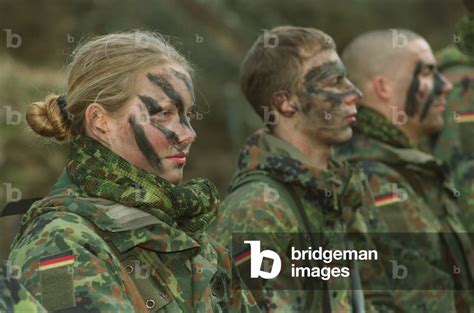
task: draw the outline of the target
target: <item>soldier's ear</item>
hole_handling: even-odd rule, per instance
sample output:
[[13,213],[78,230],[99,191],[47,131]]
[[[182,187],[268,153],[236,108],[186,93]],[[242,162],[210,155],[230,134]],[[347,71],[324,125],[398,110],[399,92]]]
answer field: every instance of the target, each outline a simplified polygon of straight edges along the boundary
[[288,91],[281,90],[273,93],[271,98],[273,107],[282,115],[286,117],[291,117],[297,111],[296,105],[293,100],[292,102],[291,100]]
[[392,95],[393,88],[389,81],[384,77],[382,76],[375,76],[372,80],[372,86],[371,86],[375,95],[380,99],[386,101],[390,99]]
[[87,108],[85,112],[85,119],[87,130],[96,138],[103,142],[107,142],[108,135],[109,131],[109,126],[108,121],[109,115],[105,109],[101,104],[97,103],[91,103]]

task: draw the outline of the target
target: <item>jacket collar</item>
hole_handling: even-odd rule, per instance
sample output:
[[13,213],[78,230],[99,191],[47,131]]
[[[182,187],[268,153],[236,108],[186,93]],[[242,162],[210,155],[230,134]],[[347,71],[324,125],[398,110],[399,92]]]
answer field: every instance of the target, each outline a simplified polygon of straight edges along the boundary
[[77,186],[73,184],[67,173],[65,169],[50,192],[45,198],[34,203],[23,219],[22,224],[28,225],[35,217],[52,211],[72,213],[82,217],[92,224],[111,240],[120,252],[126,251],[136,246],[142,246],[158,252],[175,252],[201,247],[197,241],[204,233],[195,233],[194,238],[174,225],[169,225],[150,214],[135,208],[126,206],[109,200],[84,196]]

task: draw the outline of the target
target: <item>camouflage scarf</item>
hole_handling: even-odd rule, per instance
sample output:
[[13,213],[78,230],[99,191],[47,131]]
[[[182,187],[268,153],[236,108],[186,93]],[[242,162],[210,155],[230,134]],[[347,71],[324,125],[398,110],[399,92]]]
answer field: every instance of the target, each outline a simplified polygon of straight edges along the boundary
[[[327,170],[322,170],[312,165],[298,150],[288,143],[272,135],[265,129],[261,129],[249,137],[244,145],[239,158],[239,170],[234,180],[235,183],[256,171],[263,171],[274,179],[286,184],[298,185],[304,189],[304,199],[317,206],[321,206],[326,209],[333,209],[338,210],[344,207],[356,208],[360,206],[362,199],[361,194],[363,185],[359,171],[353,168],[346,162],[340,162],[330,161]],[[333,195],[328,198],[328,194]]]
[[138,208],[158,218],[171,226],[177,226],[186,232],[191,233],[204,230],[207,225],[215,218],[219,202],[217,189],[210,181],[200,178],[194,179],[182,185],[176,186],[165,180],[131,164],[95,140],[85,136],[78,136],[72,143],[66,168],[68,173],[75,185],[90,196],[103,198],[121,203],[127,206]]
[[357,121],[353,127],[354,131],[361,133],[367,136],[393,146],[401,148],[412,148],[414,147],[409,141],[407,137],[395,126],[386,118],[379,113],[365,106],[362,105],[358,107]]

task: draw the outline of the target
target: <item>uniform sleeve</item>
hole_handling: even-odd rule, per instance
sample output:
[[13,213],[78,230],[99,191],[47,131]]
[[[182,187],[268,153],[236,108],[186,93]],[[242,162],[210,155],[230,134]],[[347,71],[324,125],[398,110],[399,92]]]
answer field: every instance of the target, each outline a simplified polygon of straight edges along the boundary
[[28,291],[41,301],[48,311],[60,309],[69,309],[81,311],[98,312],[134,311],[134,299],[127,294],[127,277],[124,277],[118,261],[112,254],[107,245],[97,234],[89,223],[77,215],[63,212],[59,213],[45,213],[36,218],[28,227],[20,238],[14,243],[10,257],[10,262],[21,270],[21,281]]
[[217,222],[212,225],[209,233],[221,244],[230,250],[235,265],[246,286],[250,289],[260,308],[265,312],[287,312],[300,311],[304,309],[304,299],[314,299],[314,291],[304,291],[300,281],[279,275],[278,279],[268,280],[250,280],[249,259],[245,257],[249,250],[249,246],[237,242],[238,233],[265,233],[262,243],[261,250],[269,248],[281,255],[282,268],[291,267],[291,262],[287,254],[291,242],[282,241],[282,236],[273,236],[277,233],[291,233],[298,232],[297,220],[291,210],[289,202],[273,188],[267,184],[259,182],[251,182],[239,188],[228,196],[222,204]]
[[405,180],[392,169],[380,163],[367,162],[363,164],[374,199],[374,205],[371,210],[363,211],[370,235],[378,251],[394,294],[395,303],[408,312],[446,312],[455,311],[454,304],[453,286],[450,275],[442,269],[441,264],[442,260],[440,242],[437,234],[440,230],[440,224],[437,218],[430,209]]

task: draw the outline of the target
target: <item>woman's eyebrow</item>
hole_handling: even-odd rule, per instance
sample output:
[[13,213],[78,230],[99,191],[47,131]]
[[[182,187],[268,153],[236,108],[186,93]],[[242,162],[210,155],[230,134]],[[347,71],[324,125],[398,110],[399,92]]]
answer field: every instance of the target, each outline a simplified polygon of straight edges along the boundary
[[139,98],[146,107],[150,115],[153,115],[162,111],[163,111],[163,107],[158,103],[158,101],[153,98],[149,96],[143,95],[138,95]]
[[171,100],[178,110],[178,114],[183,114],[184,110],[184,107],[183,100],[181,96],[173,87],[167,79],[161,76],[158,76],[148,72],[147,76],[148,80],[158,87],[165,93],[167,97]]

